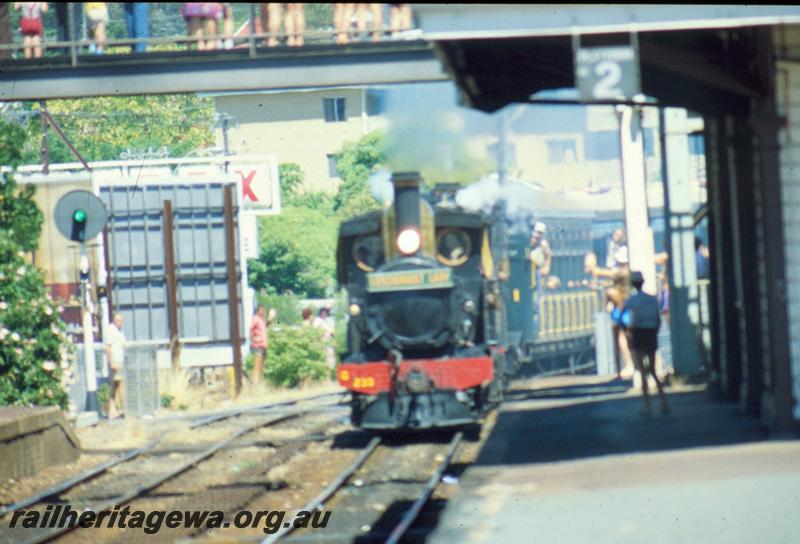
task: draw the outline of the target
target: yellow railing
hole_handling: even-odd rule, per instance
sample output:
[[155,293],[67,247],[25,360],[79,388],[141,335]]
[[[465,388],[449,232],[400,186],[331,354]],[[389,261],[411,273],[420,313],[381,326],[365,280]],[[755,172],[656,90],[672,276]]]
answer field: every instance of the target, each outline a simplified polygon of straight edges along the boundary
[[594,329],[593,317],[600,307],[600,294],[595,291],[581,291],[577,292],[566,292],[543,295],[539,300],[539,337],[573,335],[581,333],[591,333]]

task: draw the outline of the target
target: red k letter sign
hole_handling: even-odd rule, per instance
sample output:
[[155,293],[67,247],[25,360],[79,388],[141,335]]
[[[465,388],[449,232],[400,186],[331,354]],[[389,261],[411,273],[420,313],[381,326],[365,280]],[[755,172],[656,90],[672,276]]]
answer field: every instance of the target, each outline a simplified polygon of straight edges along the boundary
[[263,157],[260,162],[238,161],[232,164],[229,171],[233,173],[236,177],[237,184],[241,187],[239,195],[240,204],[244,210],[263,213],[279,213],[279,189],[277,165],[277,161],[263,162]]
[[248,199],[252,202],[258,202],[259,199],[253,191],[252,186],[253,180],[256,174],[256,170],[251,170],[245,174],[244,170],[237,170],[236,173],[240,176],[242,185],[242,197],[244,201]]

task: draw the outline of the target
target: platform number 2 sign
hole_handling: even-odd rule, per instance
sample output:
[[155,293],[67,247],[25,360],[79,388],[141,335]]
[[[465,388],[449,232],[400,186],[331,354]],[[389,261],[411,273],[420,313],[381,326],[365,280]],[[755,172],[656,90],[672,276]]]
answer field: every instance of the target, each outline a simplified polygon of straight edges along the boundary
[[614,46],[610,47],[594,47],[578,48],[575,57],[575,77],[582,101],[586,102],[612,100],[629,100],[641,92],[640,85],[639,65],[634,49],[629,46]]

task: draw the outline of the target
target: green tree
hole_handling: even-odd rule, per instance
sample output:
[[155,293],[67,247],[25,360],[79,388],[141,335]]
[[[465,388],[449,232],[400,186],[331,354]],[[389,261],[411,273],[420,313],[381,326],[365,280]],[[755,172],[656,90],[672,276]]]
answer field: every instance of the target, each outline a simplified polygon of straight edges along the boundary
[[[66,407],[67,397],[62,381],[67,364],[65,359],[69,346],[64,324],[60,318],[58,308],[47,292],[40,271],[25,262],[25,253],[37,249],[43,216],[33,200],[34,191],[31,185],[19,190],[11,174],[4,172],[0,189],[0,404],[51,405]],[[17,127],[0,119],[0,166],[16,166],[20,159],[25,134]]]
[[268,216],[260,218],[260,255],[248,264],[250,285],[257,290],[263,290],[267,293],[293,293],[304,297],[323,298],[333,286],[338,221],[335,215],[305,207],[286,206],[279,216]]
[[334,209],[345,217],[348,217],[379,208],[379,204],[372,196],[369,190],[368,183],[369,176],[378,170],[386,161],[384,146],[385,135],[379,131],[373,131],[356,142],[346,143],[337,157],[336,165],[338,173],[342,181],[334,200]]
[[[157,96],[117,96],[48,101],[47,108],[53,118],[82,156],[88,161],[120,159],[122,153],[130,151],[136,153],[165,148],[170,156],[180,157],[196,149],[212,146],[214,142],[214,111],[213,100],[192,95],[161,95]],[[18,114],[26,119],[27,144],[23,149],[23,162],[37,164],[40,160],[41,127],[38,103],[26,103]],[[76,160],[69,150],[52,129],[48,129],[48,146],[51,162],[72,162]]]
[[333,196],[325,192],[319,191],[304,191],[303,187],[305,180],[305,174],[297,163],[283,163],[279,165],[279,173],[281,196],[281,201],[283,206],[294,206],[307,208],[330,214],[333,210],[334,203]]
[[281,163],[279,166],[279,180],[280,186],[281,202],[286,205],[290,204],[296,198],[302,187],[305,180],[305,175],[300,166],[295,163]]
[[296,206],[303,207],[329,214],[333,213],[334,201],[334,196],[328,193],[319,191],[311,191],[302,193],[293,198],[291,203]]

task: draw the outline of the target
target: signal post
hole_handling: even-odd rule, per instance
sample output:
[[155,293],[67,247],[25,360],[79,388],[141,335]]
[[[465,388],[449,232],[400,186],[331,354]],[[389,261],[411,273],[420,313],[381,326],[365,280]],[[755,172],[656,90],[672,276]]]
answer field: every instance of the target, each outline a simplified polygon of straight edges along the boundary
[[85,411],[99,413],[97,393],[97,381],[94,351],[94,335],[92,319],[94,308],[91,299],[91,276],[86,244],[86,240],[93,238],[102,231],[108,221],[108,213],[102,201],[91,192],[83,190],[75,190],[63,196],[58,202],[55,209],[55,223],[60,233],[70,240],[80,243],[80,271],[82,326],[87,390],[85,407]]

